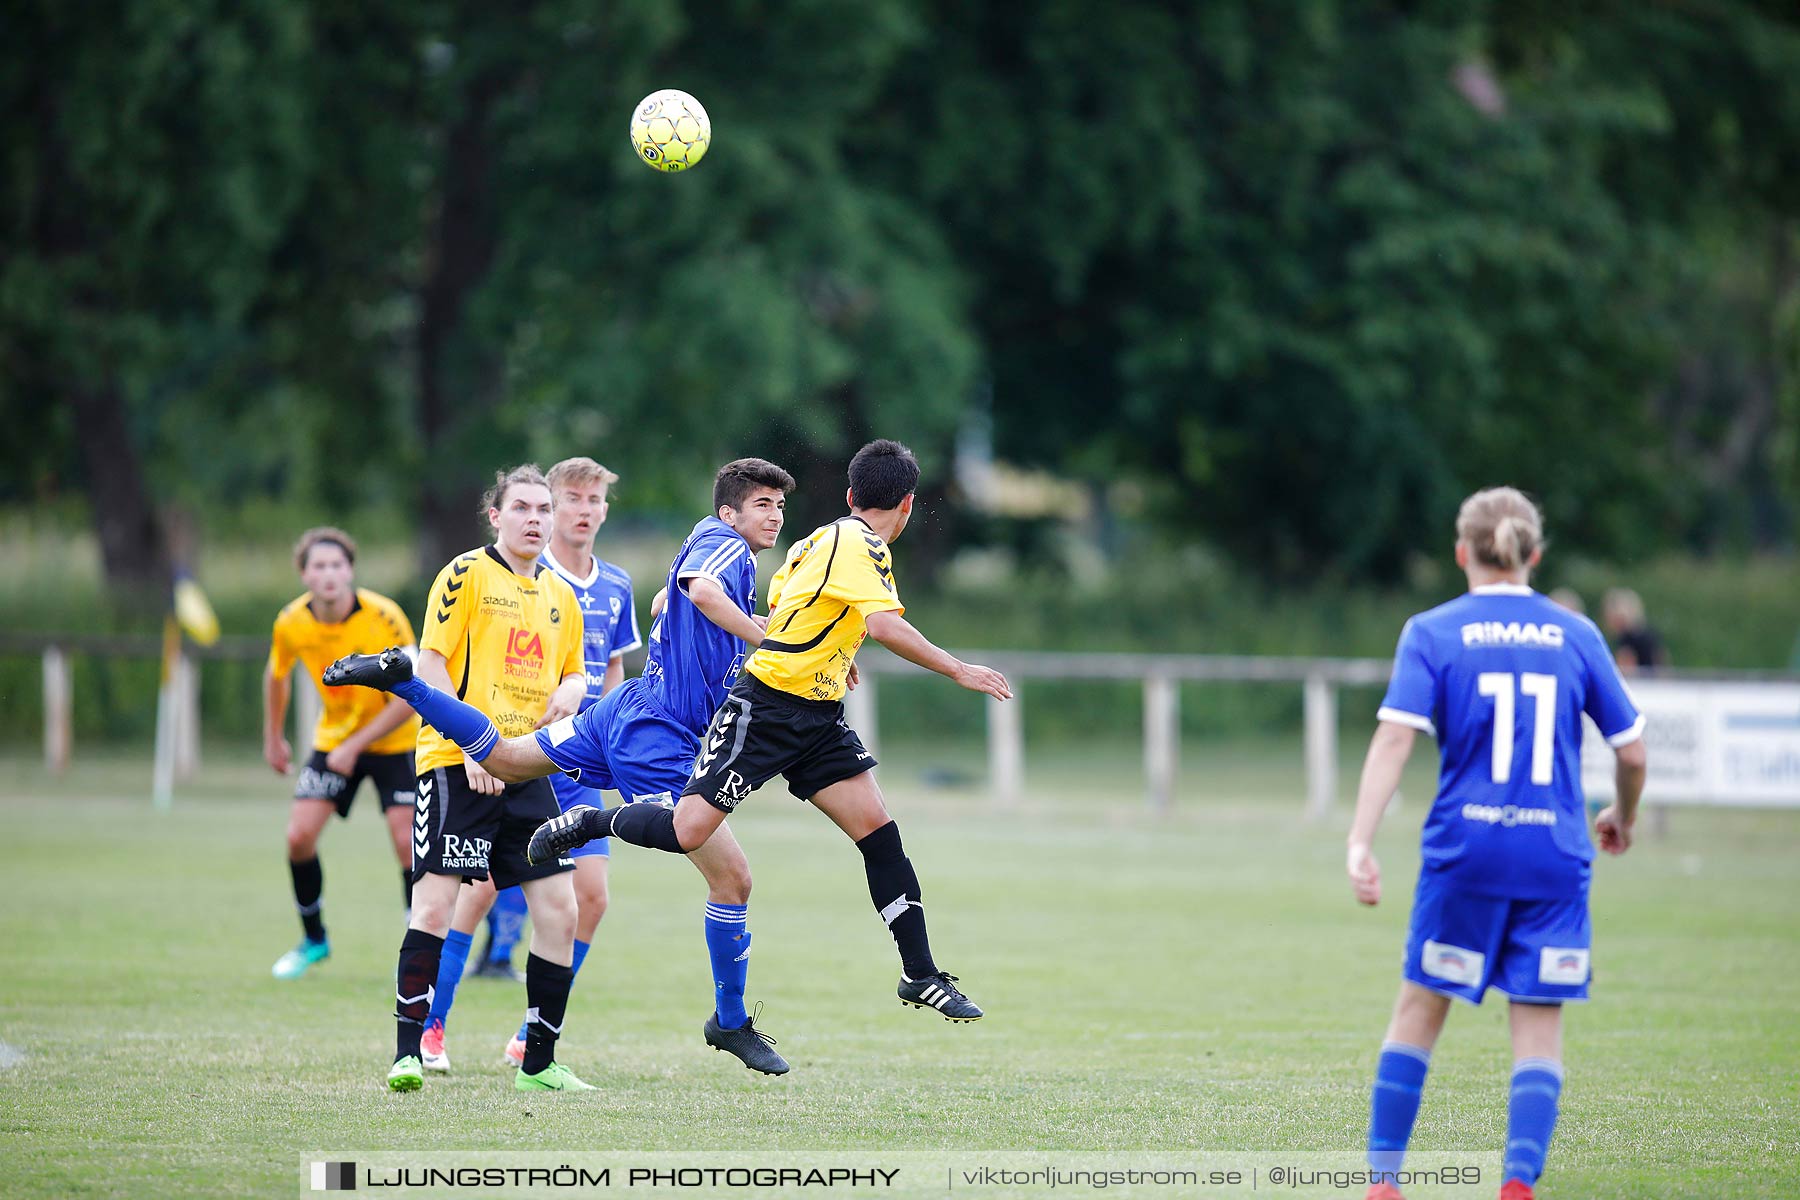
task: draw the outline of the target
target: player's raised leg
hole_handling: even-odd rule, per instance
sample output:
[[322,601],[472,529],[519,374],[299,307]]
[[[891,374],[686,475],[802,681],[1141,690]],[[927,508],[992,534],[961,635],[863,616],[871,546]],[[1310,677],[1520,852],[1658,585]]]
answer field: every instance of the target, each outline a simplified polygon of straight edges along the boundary
[[904,1003],[938,1012],[948,1020],[962,1022],[980,1019],[984,1011],[956,987],[956,977],[944,973],[935,963],[930,950],[920,884],[903,845],[897,824],[889,815],[872,772],[866,771],[820,789],[811,802],[855,842],[862,854],[871,900],[893,937],[902,962],[902,976],[897,992]]

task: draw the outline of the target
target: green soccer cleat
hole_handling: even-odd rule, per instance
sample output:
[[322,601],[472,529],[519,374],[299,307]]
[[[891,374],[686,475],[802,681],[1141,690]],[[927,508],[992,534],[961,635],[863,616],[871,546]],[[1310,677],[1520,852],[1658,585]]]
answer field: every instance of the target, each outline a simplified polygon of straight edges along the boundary
[[278,979],[295,979],[304,975],[311,966],[330,957],[329,940],[312,941],[304,938],[295,948],[282,955],[271,968],[272,975]]
[[423,1069],[421,1061],[417,1056],[404,1056],[393,1064],[387,1076],[387,1085],[390,1090],[397,1092],[406,1092],[420,1090],[423,1082]]
[[548,1067],[534,1075],[525,1073],[521,1068],[515,1079],[515,1089],[519,1091],[572,1091],[597,1090],[594,1086],[582,1081],[567,1068],[559,1063],[552,1062]]

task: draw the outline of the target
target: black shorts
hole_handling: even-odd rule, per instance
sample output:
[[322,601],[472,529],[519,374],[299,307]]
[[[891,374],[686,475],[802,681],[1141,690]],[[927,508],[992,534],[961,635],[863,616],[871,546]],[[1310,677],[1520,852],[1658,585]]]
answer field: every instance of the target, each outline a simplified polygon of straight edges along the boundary
[[499,889],[574,869],[573,859],[566,857],[534,866],[527,863],[525,851],[532,834],[542,822],[561,814],[550,780],[542,778],[507,785],[497,796],[478,793],[471,788],[462,764],[419,774],[413,827],[412,876],[415,882],[427,874],[461,875],[466,881],[492,878]]
[[863,773],[877,764],[846,721],[842,702],[809,700],[768,686],[746,672],[741,674],[706,731],[691,775],[681,794],[699,794],[717,809],[729,813],[755,789],[779,773],[787,779],[790,792],[805,801],[828,786]]
[[341,819],[348,817],[356,792],[365,778],[373,783],[383,812],[395,807],[414,807],[416,771],[413,753],[379,754],[364,754],[358,757],[348,777],[332,771],[326,766],[327,752],[314,750],[300,771],[294,794],[294,799],[319,799],[333,802]]

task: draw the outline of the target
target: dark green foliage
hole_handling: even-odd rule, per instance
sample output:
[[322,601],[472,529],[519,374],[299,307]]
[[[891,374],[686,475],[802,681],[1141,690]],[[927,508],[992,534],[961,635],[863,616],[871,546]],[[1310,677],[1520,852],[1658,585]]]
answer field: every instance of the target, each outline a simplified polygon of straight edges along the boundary
[[[847,453],[876,433],[916,443],[934,501],[946,486],[949,446],[988,394],[998,456],[1094,482],[1132,481],[1144,514],[1278,579],[1326,573],[1396,578],[1468,489],[1506,479],[1541,495],[1560,539],[1601,556],[1793,542],[1800,393],[1800,16],[1788,5],[1741,0],[1665,5],[1298,3],[795,3],[545,0],[522,7],[435,0],[24,7],[0,41],[7,153],[0,212],[0,397],[7,426],[0,500],[33,500],[80,486],[92,497],[112,568],[126,569],[134,539],[162,540],[155,523],[106,529],[106,515],[173,499],[204,513],[270,494],[325,514],[410,512],[424,533],[424,563],[479,536],[472,496],[496,465],[587,451],[622,469],[636,506],[694,507],[717,460],[755,452],[795,469],[801,520],[835,506]],[[694,91],[715,118],[714,147],[694,176],[660,177],[635,161],[623,133],[634,100],[661,85]],[[932,558],[970,532],[949,517],[920,528]]]

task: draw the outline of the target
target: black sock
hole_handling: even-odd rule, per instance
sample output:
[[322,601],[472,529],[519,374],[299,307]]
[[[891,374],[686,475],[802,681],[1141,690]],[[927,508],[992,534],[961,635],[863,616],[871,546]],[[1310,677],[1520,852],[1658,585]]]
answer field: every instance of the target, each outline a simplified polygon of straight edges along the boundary
[[296,907],[301,917],[306,937],[314,941],[325,940],[325,931],[321,916],[322,868],[317,856],[307,860],[289,862]]
[[419,1055],[421,1038],[432,1001],[444,939],[426,932],[408,928],[399,951],[396,1015],[397,1024],[396,1061],[403,1057]]
[[863,856],[872,902],[888,926],[901,956],[904,975],[915,980],[939,973],[930,951],[918,880],[911,864],[904,851],[896,822],[891,821],[856,843]]
[[611,835],[632,844],[678,854],[685,853],[676,835],[673,810],[659,804],[645,803],[633,803],[606,811],[611,820]]
[[573,967],[552,963],[534,954],[528,954],[526,970],[527,1003],[526,1046],[522,1070],[527,1074],[536,1074],[550,1065],[554,1059],[555,1046],[563,1025],[568,997],[574,975]]
[[402,867],[401,873],[405,906],[409,912],[412,904],[413,890],[412,872],[410,867]]

